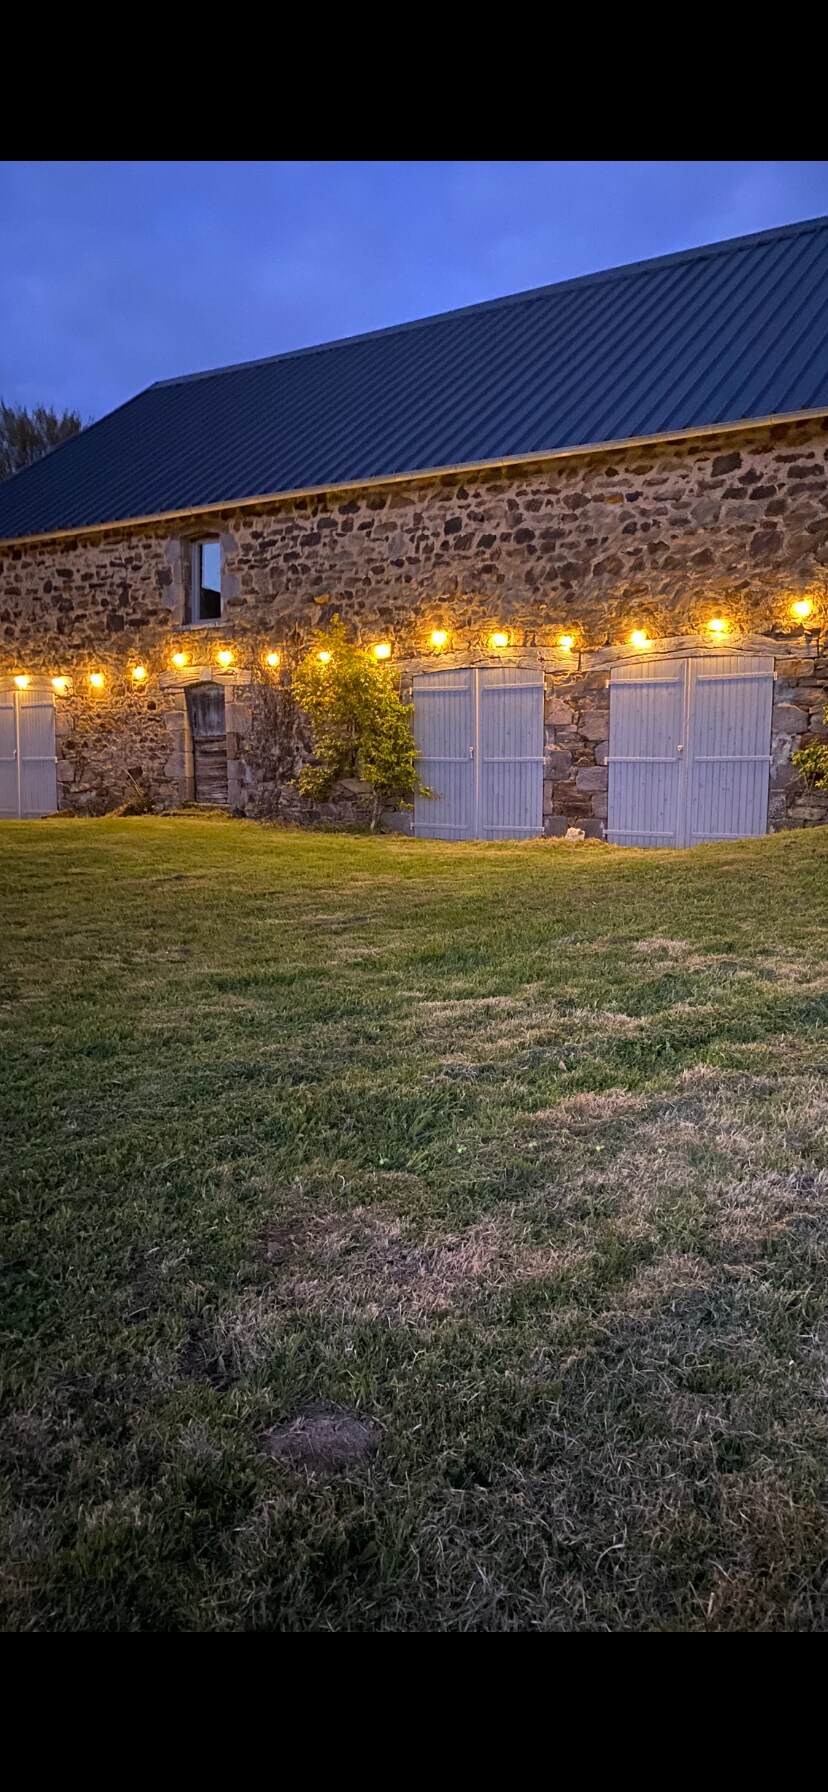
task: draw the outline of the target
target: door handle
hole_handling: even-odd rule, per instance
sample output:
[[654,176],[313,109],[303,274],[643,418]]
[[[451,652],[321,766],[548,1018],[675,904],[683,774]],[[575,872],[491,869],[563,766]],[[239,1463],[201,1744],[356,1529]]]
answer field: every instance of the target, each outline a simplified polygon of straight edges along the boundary
[[684,747],[683,743],[679,743],[676,750],[677,752],[677,756],[681,756],[684,751]]
[[469,758],[472,759],[474,758],[475,749],[473,744],[469,746]]

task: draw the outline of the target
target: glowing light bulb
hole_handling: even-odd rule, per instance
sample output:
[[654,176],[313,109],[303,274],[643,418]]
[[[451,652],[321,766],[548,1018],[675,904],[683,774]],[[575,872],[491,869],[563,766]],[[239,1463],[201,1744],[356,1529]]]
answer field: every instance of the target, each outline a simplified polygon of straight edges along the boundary
[[509,644],[509,637],[507,633],[503,631],[495,631],[490,636],[490,645],[494,648],[506,648]]
[[89,681],[94,689],[99,689],[103,688],[105,681],[104,676],[102,672],[94,672],[89,675]]
[[24,674],[20,674],[14,676],[14,682],[18,689],[25,689],[29,686],[30,680],[29,675]]
[[188,658],[187,654],[181,650],[172,654],[172,662],[175,667],[180,669],[186,666]]
[[373,652],[376,659],[382,661],[390,658],[392,651],[391,645],[387,642],[379,642],[374,645]]
[[54,689],[58,694],[64,694],[68,687],[68,678],[63,675],[59,675],[52,678],[51,682]]
[[444,647],[448,639],[447,631],[442,629],[436,629],[431,632],[430,639],[431,645],[438,650]]
[[635,648],[644,648],[648,643],[649,638],[646,631],[642,629],[635,629],[630,636],[630,642]]
[[794,602],[791,606],[792,614],[802,620],[811,615],[813,609],[813,605],[811,601],[807,599],[801,599]]
[[330,663],[332,656],[331,652],[327,650],[320,650],[317,657],[320,662],[324,665]]
[[148,676],[147,668],[142,665],[137,665],[132,670],[131,676],[135,682],[140,683],[145,682]]
[[230,649],[225,648],[219,651],[217,655],[217,660],[220,665],[226,667],[232,663],[233,655]]
[[281,656],[278,651],[272,650],[266,656],[266,663],[268,667],[275,669],[280,665]]
[[574,645],[574,636],[570,634],[564,634],[558,639],[558,644],[561,649],[566,652],[571,651]]
[[710,632],[716,635],[722,635],[727,632],[728,625],[726,619],[719,617],[714,617],[708,621],[707,627]]

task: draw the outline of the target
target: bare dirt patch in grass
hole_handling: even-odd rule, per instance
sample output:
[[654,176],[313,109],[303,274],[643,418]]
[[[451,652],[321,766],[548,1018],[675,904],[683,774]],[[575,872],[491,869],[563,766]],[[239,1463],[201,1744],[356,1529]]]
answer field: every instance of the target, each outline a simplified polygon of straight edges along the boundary
[[372,1421],[341,1411],[321,1411],[300,1416],[291,1423],[273,1428],[265,1433],[263,1444],[266,1453],[274,1462],[295,1473],[322,1480],[354,1470],[377,1454],[381,1436],[380,1428]]

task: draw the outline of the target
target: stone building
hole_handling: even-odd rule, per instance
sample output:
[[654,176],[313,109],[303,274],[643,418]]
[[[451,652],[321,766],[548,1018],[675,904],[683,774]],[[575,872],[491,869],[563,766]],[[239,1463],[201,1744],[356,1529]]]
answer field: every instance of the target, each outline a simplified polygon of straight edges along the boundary
[[[563,833],[572,824],[623,844],[683,844],[826,820],[826,797],[805,789],[791,758],[797,747],[826,737],[828,590],[828,218],[591,276],[338,343],[155,385],[0,487],[0,809],[4,815],[102,814],[144,792],[159,806],[216,801],[254,817],[314,817],[294,782],[309,743],[290,691],[291,666],[335,613],[369,651],[387,648],[414,705],[423,774],[437,795],[394,823],[447,838]],[[361,814],[362,792],[349,785],[321,812],[351,820]]]

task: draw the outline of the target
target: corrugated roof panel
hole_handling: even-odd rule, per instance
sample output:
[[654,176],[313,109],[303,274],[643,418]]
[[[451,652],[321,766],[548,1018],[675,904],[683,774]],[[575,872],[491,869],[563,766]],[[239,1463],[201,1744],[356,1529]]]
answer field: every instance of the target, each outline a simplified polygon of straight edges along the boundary
[[320,347],[158,383],[0,487],[0,539],[10,540],[301,490],[489,462],[828,408],[828,219],[823,218],[574,280]]

